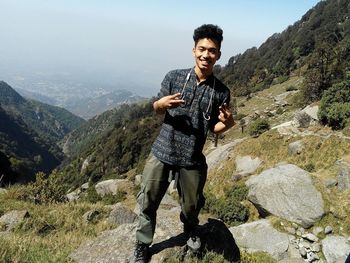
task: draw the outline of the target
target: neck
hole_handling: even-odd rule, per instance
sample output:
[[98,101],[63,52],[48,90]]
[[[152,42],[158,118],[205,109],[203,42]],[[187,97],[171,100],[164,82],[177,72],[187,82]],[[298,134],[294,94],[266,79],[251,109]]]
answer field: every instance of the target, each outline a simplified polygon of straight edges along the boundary
[[196,66],[195,68],[195,72],[197,77],[197,80],[200,82],[204,81],[212,74],[212,70],[210,71],[206,71],[202,70]]

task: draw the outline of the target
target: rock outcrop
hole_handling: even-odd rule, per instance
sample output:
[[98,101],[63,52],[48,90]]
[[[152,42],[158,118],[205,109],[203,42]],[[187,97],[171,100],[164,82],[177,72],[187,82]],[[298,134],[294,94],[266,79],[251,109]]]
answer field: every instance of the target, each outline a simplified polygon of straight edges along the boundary
[[0,224],[5,228],[1,230],[10,231],[13,229],[20,223],[24,220],[29,217],[29,214],[27,210],[13,210],[8,212],[7,213],[0,217]]
[[350,252],[350,245],[344,237],[340,236],[327,236],[326,238],[322,240],[323,253],[328,263],[329,262],[337,262],[335,263],[345,262],[346,259]]
[[278,260],[282,259],[287,257],[287,252],[289,244],[289,239],[288,235],[277,231],[272,226],[268,220],[263,219],[255,222],[245,224],[235,227],[231,227],[230,230],[237,244],[240,249],[244,249],[251,253],[254,252],[261,251],[266,252],[271,255]]
[[316,189],[313,184],[310,176],[308,172],[292,164],[285,164],[266,170],[260,174],[249,179],[246,183],[249,189],[248,198],[257,208],[260,214],[264,216],[271,214],[281,217],[289,221],[298,223],[307,228],[310,227],[324,215],[324,204],[321,194]]

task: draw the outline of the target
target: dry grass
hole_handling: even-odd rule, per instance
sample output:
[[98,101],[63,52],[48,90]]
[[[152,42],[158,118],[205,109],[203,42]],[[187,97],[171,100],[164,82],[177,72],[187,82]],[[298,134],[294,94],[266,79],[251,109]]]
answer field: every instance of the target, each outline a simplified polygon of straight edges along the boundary
[[[70,203],[59,204],[37,205],[27,202],[18,201],[11,198],[11,188],[9,193],[0,195],[0,208],[1,214],[14,209],[25,210],[29,212],[30,217],[26,219],[8,234],[0,236],[0,262],[62,262],[70,262],[68,255],[82,243],[96,236],[103,231],[115,227],[108,223],[104,219],[108,211],[106,207],[101,204],[78,203],[74,204]],[[85,223],[83,219],[83,214],[93,209],[100,211],[100,216],[95,222],[89,223]]]

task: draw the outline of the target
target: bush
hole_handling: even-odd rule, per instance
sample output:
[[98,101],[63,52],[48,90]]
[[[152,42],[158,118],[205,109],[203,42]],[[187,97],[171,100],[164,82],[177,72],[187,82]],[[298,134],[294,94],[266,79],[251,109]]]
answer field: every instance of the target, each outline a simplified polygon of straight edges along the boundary
[[253,137],[257,137],[263,133],[264,132],[270,129],[270,126],[267,119],[265,119],[259,118],[252,123],[249,128],[249,135]]
[[66,194],[67,186],[63,182],[62,175],[55,170],[46,178],[46,175],[42,172],[37,173],[35,182],[25,185],[18,187],[13,193],[13,198],[26,201],[31,201],[40,204],[57,203],[66,201],[65,192]]
[[249,216],[249,210],[244,206],[240,202],[246,199],[247,194],[248,190],[246,186],[244,184],[240,185],[236,185],[231,189],[225,192],[225,196],[220,198],[216,198],[214,194],[210,193],[206,193],[206,202],[204,208],[204,210],[216,216],[220,219],[227,224],[232,226],[246,222]]
[[298,88],[292,85],[291,85],[286,88],[287,93],[289,91],[293,91],[298,90]]
[[334,129],[343,129],[345,126],[347,121],[350,117],[350,80],[347,80],[340,83],[334,85],[323,94],[320,105],[318,116],[322,124],[327,124]]

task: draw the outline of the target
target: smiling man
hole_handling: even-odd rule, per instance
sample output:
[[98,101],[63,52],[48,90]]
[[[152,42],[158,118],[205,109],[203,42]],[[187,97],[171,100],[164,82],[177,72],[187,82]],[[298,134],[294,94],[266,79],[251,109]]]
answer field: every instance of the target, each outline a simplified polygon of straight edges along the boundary
[[170,71],[165,77],[161,85],[161,89],[153,105],[154,110],[160,114],[164,114],[164,120],[160,133],[152,146],[152,150],[144,169],[141,189],[137,197],[140,207],[139,224],[136,234],[137,241],[132,262],[147,262],[149,258],[149,247],[152,242],[156,224],[156,213],[160,203],[171,181],[174,180],[179,194],[181,205],[180,219],[183,224],[184,232],[188,239],[187,244],[192,251],[198,251],[202,245],[198,233],[198,214],[204,203],[203,189],[207,178],[207,166],[204,154],[202,152],[206,139],[209,130],[217,134],[224,132],[234,125],[232,114],[229,108],[230,90],[213,75],[213,67],[221,55],[222,30],[218,26],[207,24],[195,29],[193,37],[195,44],[192,52],[195,59],[195,64],[193,68]]

